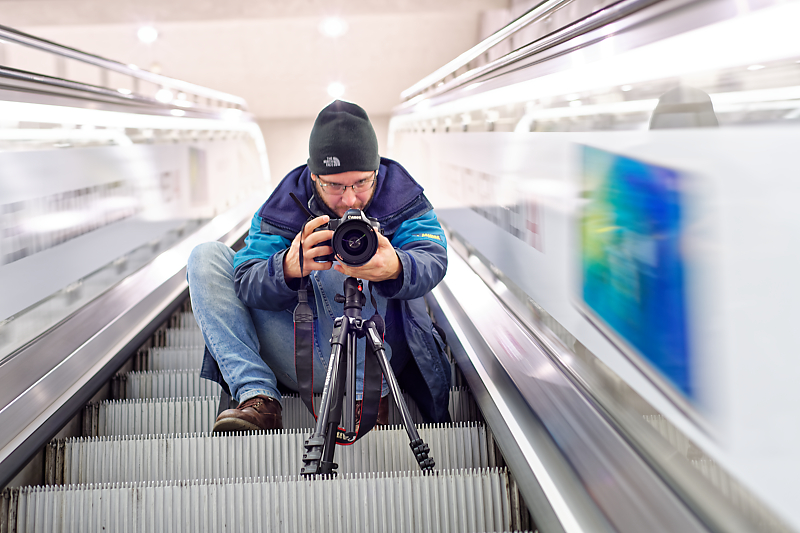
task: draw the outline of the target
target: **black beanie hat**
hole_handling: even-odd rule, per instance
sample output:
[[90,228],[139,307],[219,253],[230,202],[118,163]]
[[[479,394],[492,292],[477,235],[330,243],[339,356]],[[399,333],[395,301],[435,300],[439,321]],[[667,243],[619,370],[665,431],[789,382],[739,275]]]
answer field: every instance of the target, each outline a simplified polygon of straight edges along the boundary
[[344,101],[336,100],[321,111],[316,119],[310,135],[308,166],[312,174],[321,175],[336,174],[351,171],[373,171],[379,169],[380,161],[377,137],[365,111],[357,105]]

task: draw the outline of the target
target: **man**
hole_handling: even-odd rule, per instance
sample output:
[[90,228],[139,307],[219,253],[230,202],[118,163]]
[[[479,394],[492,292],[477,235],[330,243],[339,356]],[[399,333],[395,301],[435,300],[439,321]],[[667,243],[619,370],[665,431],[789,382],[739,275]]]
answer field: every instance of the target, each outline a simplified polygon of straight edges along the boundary
[[[294,332],[292,315],[302,274],[309,277],[309,302],[314,311],[313,378],[315,392],[321,392],[331,351],[329,342],[334,318],[344,315],[342,304],[335,302],[334,295],[343,291],[343,281],[349,275],[369,282],[386,325],[385,348],[399,382],[413,397],[427,422],[449,422],[447,409],[451,370],[442,350],[443,343],[430,321],[423,298],[444,276],[447,264],[445,236],[421,187],[397,162],[379,156],[377,138],[365,110],[354,104],[336,100],[320,112],[310,134],[308,163],[289,172],[255,215],[243,249],[236,253],[217,241],[200,245],[191,254],[187,268],[193,309],[207,345],[201,376],[221,383],[240,404],[218,415],[213,431],[234,431],[282,428],[280,384],[293,391],[298,389],[294,358]],[[383,232],[375,256],[363,266],[353,268],[338,262],[315,262],[315,258],[333,253],[332,247],[319,245],[332,238],[332,230],[313,231],[333,219],[339,219],[350,208],[360,209],[380,222]],[[361,400],[365,339],[359,340],[357,401]],[[293,192],[315,217],[300,232],[307,217],[288,195]],[[378,423],[386,421],[388,401],[381,400]],[[362,311],[365,318],[376,312],[369,302]],[[303,253],[303,272],[299,260],[301,242]],[[384,381],[381,396],[389,393]]]

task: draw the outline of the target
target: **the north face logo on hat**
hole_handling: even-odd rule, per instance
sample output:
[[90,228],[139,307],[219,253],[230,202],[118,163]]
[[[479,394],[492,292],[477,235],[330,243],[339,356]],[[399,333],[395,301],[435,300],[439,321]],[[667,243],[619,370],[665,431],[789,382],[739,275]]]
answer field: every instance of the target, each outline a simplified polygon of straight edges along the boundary
[[333,156],[329,156],[322,162],[324,163],[326,167],[337,167],[341,166],[340,161],[337,157]]

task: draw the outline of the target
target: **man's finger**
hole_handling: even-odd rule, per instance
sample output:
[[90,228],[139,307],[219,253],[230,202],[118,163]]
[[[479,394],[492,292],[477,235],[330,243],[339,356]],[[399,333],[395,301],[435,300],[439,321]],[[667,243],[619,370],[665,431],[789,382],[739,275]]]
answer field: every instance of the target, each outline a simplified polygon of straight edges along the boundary
[[303,239],[303,245],[304,249],[309,249],[322,242],[331,240],[333,233],[331,230],[321,230],[312,233]]
[[320,256],[333,254],[333,249],[329,246],[318,246],[316,247],[308,248],[305,252],[306,259],[312,259]]
[[333,262],[324,262],[320,263],[312,260],[308,262],[309,266],[308,268],[303,267],[307,272],[311,270],[328,270],[333,266]]
[[327,215],[323,215],[323,216],[315,218],[308,222],[305,226],[305,238],[308,238],[315,229],[327,223],[331,219]]

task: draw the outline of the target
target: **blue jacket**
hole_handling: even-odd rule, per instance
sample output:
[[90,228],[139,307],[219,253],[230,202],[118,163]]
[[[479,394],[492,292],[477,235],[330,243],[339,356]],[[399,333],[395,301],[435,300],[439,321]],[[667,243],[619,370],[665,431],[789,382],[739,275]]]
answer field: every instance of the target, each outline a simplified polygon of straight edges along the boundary
[[[443,349],[444,343],[431,322],[423,296],[436,286],[445,275],[447,264],[445,235],[421,187],[399,163],[382,157],[373,199],[365,211],[368,216],[378,219],[384,234],[394,246],[404,269],[398,279],[372,283],[372,290],[387,299],[385,340],[392,348],[392,366],[401,385],[414,399],[427,422],[449,422],[448,407],[451,371]],[[247,307],[276,311],[294,308],[297,302],[297,285],[288,286],[283,275],[283,258],[295,235],[299,233],[307,217],[295,204],[288,193],[293,192],[315,216],[327,215],[338,219],[315,195],[309,169],[304,165],[293,170],[283,179],[253,218],[244,248],[237,252],[234,261],[234,279],[237,295]],[[202,376],[224,384],[216,364],[206,350]]]

